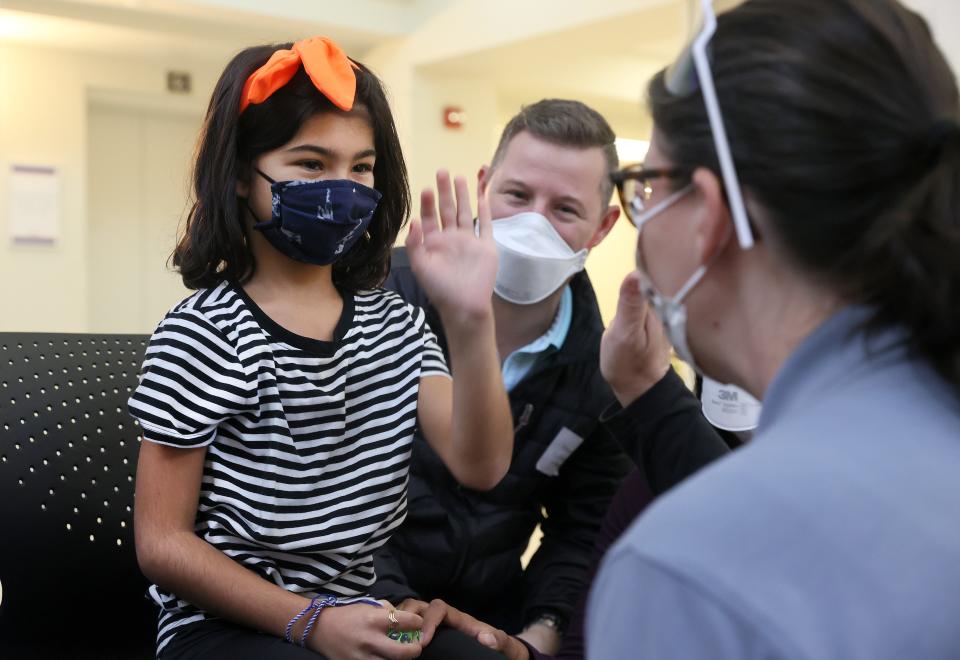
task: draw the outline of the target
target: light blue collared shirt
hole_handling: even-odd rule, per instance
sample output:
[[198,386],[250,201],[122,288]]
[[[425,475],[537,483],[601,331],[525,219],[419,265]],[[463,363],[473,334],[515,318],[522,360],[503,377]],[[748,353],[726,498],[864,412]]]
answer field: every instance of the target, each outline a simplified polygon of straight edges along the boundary
[[757,434],[749,444],[697,473],[652,504],[609,551],[592,589],[587,619],[588,658],[598,660],[783,659],[812,660],[956,660],[960,650],[960,397],[925,361],[907,352],[900,329],[883,330],[870,337],[860,328],[871,312],[863,308],[846,308],[830,318],[794,351],[768,389]]
[[568,283],[564,288],[556,316],[550,328],[542,335],[530,343],[512,352],[503,362],[502,371],[505,388],[509,392],[531,371],[538,361],[551,350],[558,350],[562,347],[570,328],[573,310],[573,300],[571,288]]

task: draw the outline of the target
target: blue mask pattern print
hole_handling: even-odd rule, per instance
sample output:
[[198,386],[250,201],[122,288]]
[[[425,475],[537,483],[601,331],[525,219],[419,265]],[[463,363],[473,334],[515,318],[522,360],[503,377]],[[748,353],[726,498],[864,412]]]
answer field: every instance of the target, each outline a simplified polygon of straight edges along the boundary
[[277,250],[294,260],[315,265],[328,265],[335,262],[348,252],[367,230],[382,196],[378,191],[350,180],[290,181],[275,181],[262,172],[256,171],[271,183],[272,201],[272,219],[254,225]]

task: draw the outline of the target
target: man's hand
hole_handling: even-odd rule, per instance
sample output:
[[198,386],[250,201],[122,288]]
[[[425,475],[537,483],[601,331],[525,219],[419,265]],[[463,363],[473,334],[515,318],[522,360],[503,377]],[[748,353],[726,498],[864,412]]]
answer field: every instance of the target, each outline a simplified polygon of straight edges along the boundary
[[664,333],[661,321],[651,309],[641,289],[639,271],[634,271],[628,274],[621,285],[616,315],[602,336],[600,358],[601,373],[613,390],[620,404],[625,407],[644,394],[664,376],[670,367],[670,345]]
[[399,609],[417,614],[423,618],[423,624],[421,631],[421,645],[425,647],[430,643],[438,627],[442,623],[475,639],[481,644],[503,654],[510,660],[530,660],[529,653],[524,645],[517,639],[492,626],[486,624],[438,599],[434,599],[429,604],[423,601],[408,598],[401,604]]
[[421,600],[413,598],[406,598],[396,609],[406,612],[410,612],[419,615],[423,621],[421,629],[421,644],[426,647],[432,639],[438,626],[442,623],[446,614],[446,605],[443,601],[435,600],[432,602],[440,605],[431,608],[432,603],[427,603]]
[[559,651],[561,644],[561,638],[557,631],[549,626],[539,623],[532,623],[524,629],[524,631],[516,636],[527,642],[542,653],[549,655],[554,655]]

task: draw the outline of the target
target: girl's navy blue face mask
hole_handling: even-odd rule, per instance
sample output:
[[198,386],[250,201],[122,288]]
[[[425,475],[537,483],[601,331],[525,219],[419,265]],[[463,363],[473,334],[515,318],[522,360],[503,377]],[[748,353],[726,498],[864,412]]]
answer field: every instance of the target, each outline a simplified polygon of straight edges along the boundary
[[257,169],[257,173],[271,183],[272,201],[271,219],[254,225],[277,250],[294,260],[315,265],[330,265],[347,253],[366,231],[373,217],[381,196],[378,191],[350,180],[288,181],[276,181]]

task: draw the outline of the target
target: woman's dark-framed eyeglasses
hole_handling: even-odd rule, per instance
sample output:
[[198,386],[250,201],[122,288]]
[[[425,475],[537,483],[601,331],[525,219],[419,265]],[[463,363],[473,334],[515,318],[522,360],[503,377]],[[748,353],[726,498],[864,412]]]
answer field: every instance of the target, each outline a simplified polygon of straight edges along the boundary
[[683,182],[690,179],[692,172],[684,168],[646,168],[641,165],[633,165],[612,173],[611,178],[617,189],[620,202],[625,211],[630,215],[630,219],[635,223],[639,217],[648,207],[654,191],[651,182],[657,179],[668,179],[679,182]]

